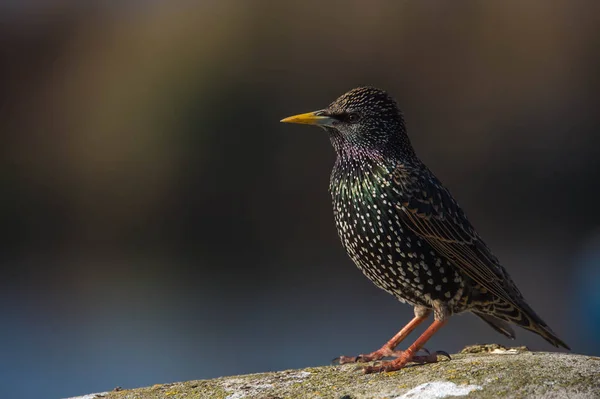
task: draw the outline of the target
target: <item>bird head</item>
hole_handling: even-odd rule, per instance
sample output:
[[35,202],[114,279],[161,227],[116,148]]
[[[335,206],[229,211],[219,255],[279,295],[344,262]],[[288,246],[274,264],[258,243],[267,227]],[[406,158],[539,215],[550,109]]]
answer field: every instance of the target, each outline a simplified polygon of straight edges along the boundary
[[385,91],[371,87],[360,87],[351,90],[332,102],[327,108],[282,119],[280,122],[317,125],[328,131],[333,145],[339,155],[363,153],[379,154],[396,153],[413,153],[406,134],[403,116],[395,100]]

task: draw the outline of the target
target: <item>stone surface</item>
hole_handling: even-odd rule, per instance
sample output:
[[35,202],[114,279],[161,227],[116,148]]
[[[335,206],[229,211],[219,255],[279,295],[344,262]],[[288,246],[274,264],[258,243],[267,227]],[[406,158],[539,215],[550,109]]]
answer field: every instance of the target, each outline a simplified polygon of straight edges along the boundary
[[[460,354],[453,355],[451,361],[445,360],[432,364],[411,366],[397,372],[365,375],[355,365],[329,366],[256,374],[156,385],[151,387],[116,391],[95,395],[95,398],[112,399],[200,398],[215,399],[293,399],[316,398],[354,399],[424,399],[453,397],[486,398],[511,397],[544,398],[600,398],[600,357],[560,353],[530,352],[524,347],[507,349],[498,345],[483,345],[465,348]],[[93,394],[85,398],[94,398]]]

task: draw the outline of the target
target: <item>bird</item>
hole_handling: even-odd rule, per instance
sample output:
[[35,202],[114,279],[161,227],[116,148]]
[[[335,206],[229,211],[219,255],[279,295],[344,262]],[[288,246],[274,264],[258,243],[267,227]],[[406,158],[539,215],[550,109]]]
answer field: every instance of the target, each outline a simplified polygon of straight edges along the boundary
[[[376,285],[402,302],[414,306],[414,316],[409,323],[379,349],[369,353],[356,356],[341,356],[337,358],[340,364],[379,361],[362,369],[366,373],[400,370],[409,363],[434,363],[439,355],[451,356],[441,351],[432,353],[424,348],[425,343],[456,314],[472,312],[499,333],[514,339],[515,333],[511,325],[516,325],[537,334],[554,346],[570,349],[536,313],[526,301],[508,273],[477,232],[451,193],[418,157],[408,136],[404,116],[395,99],[385,91],[374,87],[365,86],[352,89],[335,100],[327,108],[284,118],[280,122],[320,126],[327,132],[336,155],[329,186],[336,229],[346,252],[362,273]],[[394,350],[415,328],[426,320],[433,312],[433,323],[404,351]]]

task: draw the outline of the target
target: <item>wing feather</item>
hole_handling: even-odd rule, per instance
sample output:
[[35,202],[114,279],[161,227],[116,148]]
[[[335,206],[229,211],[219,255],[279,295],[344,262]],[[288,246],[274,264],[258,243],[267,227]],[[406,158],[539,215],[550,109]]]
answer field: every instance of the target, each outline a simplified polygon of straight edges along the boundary
[[417,173],[401,164],[392,175],[393,180],[392,191],[400,200],[397,205],[401,218],[407,227],[427,241],[429,245],[441,255],[446,258],[460,270],[494,295],[519,309],[515,295],[520,296],[518,290],[506,281],[507,276],[495,257],[478,235],[452,196],[430,172],[424,177],[422,170]]

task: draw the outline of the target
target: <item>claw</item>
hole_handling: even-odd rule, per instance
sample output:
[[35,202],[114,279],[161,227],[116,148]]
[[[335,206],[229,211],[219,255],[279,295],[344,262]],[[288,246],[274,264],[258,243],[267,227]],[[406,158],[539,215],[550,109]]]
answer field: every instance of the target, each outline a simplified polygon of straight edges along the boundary
[[373,352],[369,354],[362,354],[355,356],[340,356],[332,360],[332,362],[336,362],[340,364],[355,363],[364,363],[379,360],[385,357],[390,356],[394,356],[396,357],[401,355],[403,351],[393,351],[388,348],[385,349],[387,350],[381,349]]
[[356,357],[342,356],[341,356],[334,358],[332,361],[332,363],[336,363],[341,365],[344,364],[351,363],[355,363],[361,361],[360,359],[359,361],[360,356]]
[[418,363],[434,363],[438,361],[437,359],[438,355],[444,356],[448,358],[450,360],[452,360],[450,356],[447,352],[443,351],[430,352],[430,351],[424,348],[420,349],[428,354],[424,356],[416,356],[416,355],[412,357],[411,361]]
[[380,370],[380,368],[378,367],[376,368],[372,366],[365,366],[367,367],[363,367],[362,370],[363,374],[370,374],[375,372],[379,372]]

